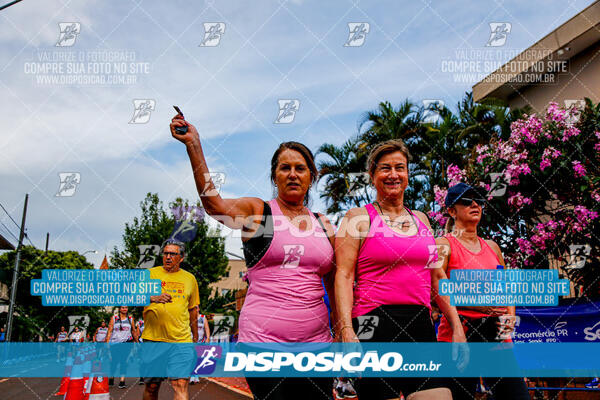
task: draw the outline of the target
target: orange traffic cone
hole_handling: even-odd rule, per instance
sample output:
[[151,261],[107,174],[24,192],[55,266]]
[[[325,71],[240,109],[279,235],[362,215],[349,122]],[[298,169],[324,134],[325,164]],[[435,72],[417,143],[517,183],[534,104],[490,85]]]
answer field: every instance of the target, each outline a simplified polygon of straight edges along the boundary
[[84,396],[85,382],[83,364],[85,360],[85,356],[81,350],[74,357],[74,361],[70,378],[67,390],[63,400],[84,400]]
[[85,396],[85,400],[110,400],[109,389],[109,383],[107,377],[102,376],[101,365],[99,361],[95,361],[93,365],[92,374],[91,374],[89,383],[86,385]]
[[110,400],[109,390],[109,386],[107,377],[98,376],[94,376],[91,382],[90,388],[88,394],[86,395],[85,400]]
[[74,378],[70,379],[67,392],[65,395],[64,400],[84,400],[85,395],[84,392],[84,378]]
[[65,395],[67,391],[71,373],[73,364],[73,360],[72,353],[69,353],[67,357],[66,362],[64,376],[61,380],[60,388],[59,388],[58,392],[53,395],[57,396],[61,396]]

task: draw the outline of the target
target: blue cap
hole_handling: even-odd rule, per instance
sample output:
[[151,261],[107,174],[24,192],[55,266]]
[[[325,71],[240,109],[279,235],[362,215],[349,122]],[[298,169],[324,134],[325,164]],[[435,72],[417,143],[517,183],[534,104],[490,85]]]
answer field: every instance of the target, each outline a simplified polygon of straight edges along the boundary
[[474,192],[475,196],[482,197],[480,193],[476,189],[469,185],[461,182],[449,188],[445,200],[445,204],[447,208],[453,205],[462,197],[468,192]]

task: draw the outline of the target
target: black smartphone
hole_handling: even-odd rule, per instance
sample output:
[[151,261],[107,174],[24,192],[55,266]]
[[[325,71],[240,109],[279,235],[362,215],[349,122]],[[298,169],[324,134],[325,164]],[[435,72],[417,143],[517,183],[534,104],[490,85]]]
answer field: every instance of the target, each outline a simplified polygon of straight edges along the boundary
[[[187,125],[182,127],[175,127],[175,129],[176,133],[180,134],[184,134],[187,133],[188,129]],[[185,120],[185,118],[178,106],[173,106],[177,113],[183,117]]]

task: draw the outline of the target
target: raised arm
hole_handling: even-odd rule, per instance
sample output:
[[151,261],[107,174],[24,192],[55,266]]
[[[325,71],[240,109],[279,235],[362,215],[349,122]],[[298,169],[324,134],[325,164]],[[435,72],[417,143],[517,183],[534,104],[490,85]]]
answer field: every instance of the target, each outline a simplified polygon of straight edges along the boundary
[[[197,130],[193,125],[183,119],[182,115],[177,115],[171,120],[170,129],[173,137],[185,144],[191,164],[197,190],[205,209],[208,214],[231,229],[240,229],[248,225],[247,218],[250,216],[261,215],[263,210],[263,201],[258,198],[248,197],[233,199],[223,199],[218,192],[211,178]],[[175,127],[188,126],[188,131],[184,134],[176,134]]]

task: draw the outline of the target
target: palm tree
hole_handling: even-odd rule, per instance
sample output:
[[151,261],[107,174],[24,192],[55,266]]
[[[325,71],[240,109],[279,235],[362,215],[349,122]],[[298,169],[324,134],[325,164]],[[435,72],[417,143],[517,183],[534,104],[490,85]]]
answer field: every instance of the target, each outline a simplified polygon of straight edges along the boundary
[[372,201],[367,188],[368,180],[364,173],[367,154],[361,146],[356,138],[347,141],[338,147],[332,144],[324,144],[318,149],[317,154],[323,154],[328,156],[329,160],[318,162],[319,180],[324,179],[325,187],[319,196],[325,200],[327,207],[327,213],[331,215],[338,215],[351,207],[359,207]]

